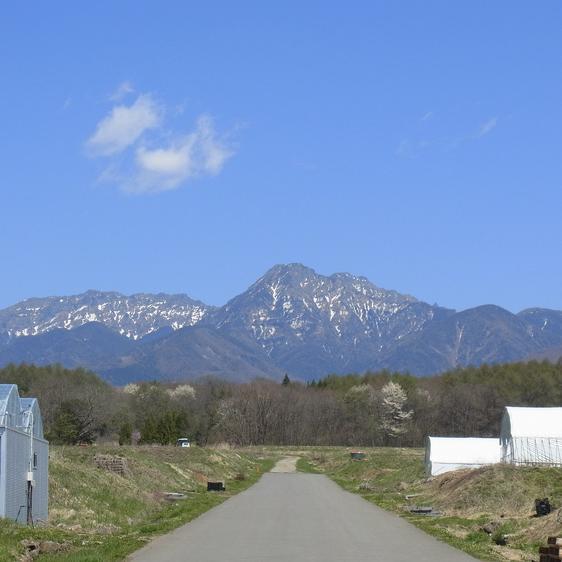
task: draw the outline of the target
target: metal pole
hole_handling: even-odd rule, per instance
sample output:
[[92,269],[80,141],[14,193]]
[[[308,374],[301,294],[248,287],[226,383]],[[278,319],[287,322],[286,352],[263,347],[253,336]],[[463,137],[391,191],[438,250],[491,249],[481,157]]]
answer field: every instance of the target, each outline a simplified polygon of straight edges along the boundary
[[27,482],[27,523],[29,526],[33,526],[33,517],[32,513],[33,505],[33,488],[32,483],[29,479]]
[[33,460],[34,455],[33,450],[33,430],[34,422],[32,409],[30,408],[28,412],[29,418],[30,449],[30,453],[27,477],[27,524],[33,526]]

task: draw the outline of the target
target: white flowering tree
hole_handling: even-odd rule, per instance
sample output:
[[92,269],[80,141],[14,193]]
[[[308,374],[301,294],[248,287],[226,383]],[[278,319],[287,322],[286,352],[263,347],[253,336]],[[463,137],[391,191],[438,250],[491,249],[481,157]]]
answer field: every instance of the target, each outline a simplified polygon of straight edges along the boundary
[[408,424],[412,417],[414,411],[406,409],[407,396],[400,384],[390,381],[381,390],[381,424],[387,438],[394,439],[404,434],[407,430]]
[[170,397],[174,399],[189,398],[195,398],[196,393],[194,387],[188,384],[181,384],[172,389],[168,389],[167,392]]

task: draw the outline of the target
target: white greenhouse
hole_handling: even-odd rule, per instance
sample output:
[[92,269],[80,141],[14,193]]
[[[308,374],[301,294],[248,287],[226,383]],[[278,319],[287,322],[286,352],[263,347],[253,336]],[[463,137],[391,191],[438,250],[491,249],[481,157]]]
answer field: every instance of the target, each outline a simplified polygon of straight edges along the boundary
[[43,424],[37,400],[33,398],[20,398],[17,386],[12,384],[0,384],[0,517],[7,518],[23,523],[32,523],[47,519],[48,509],[48,444],[43,435]]
[[501,461],[501,447],[498,438],[470,438],[448,437],[428,437],[426,445],[425,464],[427,474],[433,476],[439,475],[451,471],[467,468],[477,468],[487,465],[496,464]]
[[502,461],[509,464],[540,466],[562,466],[562,407],[506,407],[502,420],[500,439],[502,447]]

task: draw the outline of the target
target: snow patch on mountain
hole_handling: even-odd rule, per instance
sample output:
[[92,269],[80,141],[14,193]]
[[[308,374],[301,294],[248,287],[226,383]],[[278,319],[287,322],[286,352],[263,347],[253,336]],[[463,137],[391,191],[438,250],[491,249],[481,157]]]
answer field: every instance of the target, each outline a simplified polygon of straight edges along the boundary
[[317,339],[330,350],[332,346],[325,342],[332,339],[344,341],[355,347],[363,340],[378,340],[376,346],[380,349],[414,331],[422,329],[425,323],[432,320],[435,313],[434,308],[410,296],[377,287],[366,278],[344,273],[324,276],[300,264],[276,265],[245,292],[232,300],[207,319],[220,329],[246,332],[256,339],[269,354],[277,347],[284,347],[290,341],[310,342]]
[[38,335],[57,329],[72,329],[90,322],[99,322],[127,337],[136,340],[167,326],[171,327],[175,330],[199,323],[209,312],[212,308],[185,295],[149,294],[137,294],[129,296],[114,292],[89,291],[81,294],[65,297],[32,298],[0,311],[0,332],[6,332],[9,337],[30,336]]

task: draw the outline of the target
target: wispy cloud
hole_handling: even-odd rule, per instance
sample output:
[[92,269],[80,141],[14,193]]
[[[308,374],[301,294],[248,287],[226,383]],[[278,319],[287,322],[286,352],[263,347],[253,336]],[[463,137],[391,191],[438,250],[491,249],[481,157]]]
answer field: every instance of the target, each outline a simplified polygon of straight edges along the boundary
[[398,156],[403,156],[405,157],[410,156],[411,152],[411,142],[407,139],[402,139],[399,144],[394,153]]
[[416,158],[421,156],[423,152],[429,148],[432,144],[427,140],[423,139],[416,141],[412,141],[408,139],[403,139],[399,144],[395,152],[396,155],[401,157],[408,158]]
[[[395,155],[404,158],[416,158],[422,156],[425,151],[435,152],[437,150],[448,152],[458,149],[468,143],[473,142],[489,134],[498,126],[499,120],[499,116],[494,116],[481,123],[476,132],[471,133],[467,132],[449,136],[441,135],[431,136],[427,138],[428,132],[424,126],[422,132],[420,127],[418,131],[418,136],[404,137],[399,143],[395,151]],[[419,119],[423,122],[431,120],[434,116],[433,112],[428,112]]]
[[485,136],[489,134],[493,129],[495,129],[498,123],[498,117],[492,117],[485,122],[481,124],[478,133],[476,134],[476,138],[480,138]]
[[157,104],[150,94],[142,94],[130,105],[116,105],[98,124],[94,133],[85,143],[90,156],[105,157],[110,160],[98,180],[118,185],[124,191],[135,194],[154,193],[176,189],[194,178],[206,175],[215,175],[221,172],[227,160],[235,153],[225,135],[217,133],[212,118],[204,115],[199,117],[193,130],[181,133],[165,128],[163,124],[164,116],[174,116],[175,112],[166,110],[162,104]]
[[116,89],[109,97],[110,101],[118,102],[124,99],[127,95],[136,92],[133,86],[130,81],[125,81],[120,83]]
[[94,133],[86,142],[86,146],[93,155],[107,156],[119,153],[137,141],[145,131],[159,126],[162,116],[162,112],[149,94],[139,96],[131,106],[121,105],[115,106],[108,115],[99,122]]

